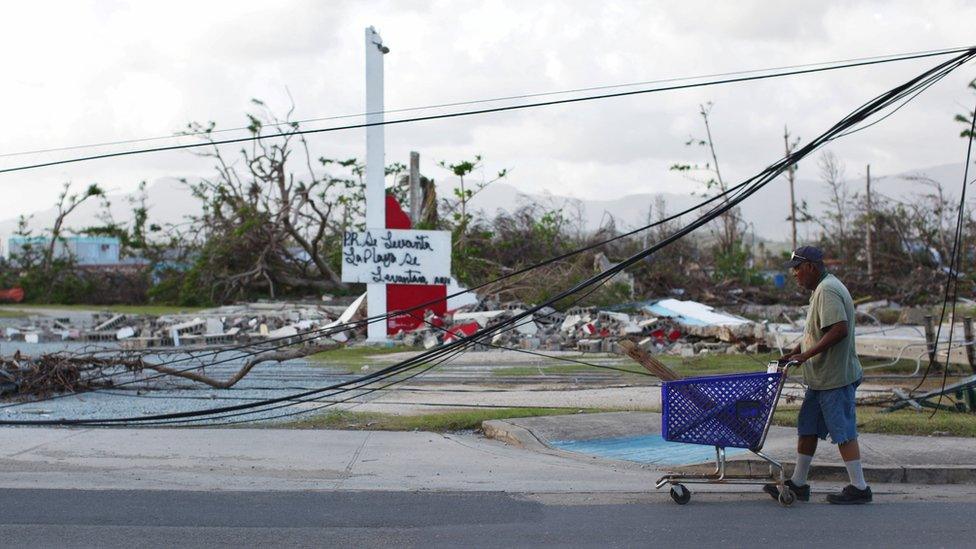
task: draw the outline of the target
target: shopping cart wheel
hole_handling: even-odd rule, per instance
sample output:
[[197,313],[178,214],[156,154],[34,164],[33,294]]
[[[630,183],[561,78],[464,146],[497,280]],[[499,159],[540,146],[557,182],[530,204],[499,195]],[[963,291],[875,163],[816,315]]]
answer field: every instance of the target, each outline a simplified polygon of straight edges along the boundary
[[670,490],[670,494],[673,500],[679,505],[683,505],[689,502],[691,498],[691,493],[683,484],[674,484]]
[[795,495],[790,489],[786,489],[781,491],[779,495],[778,500],[780,504],[787,507],[792,505],[795,500]]

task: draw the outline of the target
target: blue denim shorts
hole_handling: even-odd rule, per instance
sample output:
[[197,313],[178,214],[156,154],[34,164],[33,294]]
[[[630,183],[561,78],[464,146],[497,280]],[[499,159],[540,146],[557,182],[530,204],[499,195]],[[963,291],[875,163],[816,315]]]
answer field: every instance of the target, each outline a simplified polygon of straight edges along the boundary
[[855,403],[856,388],[860,384],[860,380],[849,385],[829,390],[821,390],[807,389],[798,417],[798,436],[810,436],[815,435],[824,440],[829,433],[833,444],[840,444],[857,439]]

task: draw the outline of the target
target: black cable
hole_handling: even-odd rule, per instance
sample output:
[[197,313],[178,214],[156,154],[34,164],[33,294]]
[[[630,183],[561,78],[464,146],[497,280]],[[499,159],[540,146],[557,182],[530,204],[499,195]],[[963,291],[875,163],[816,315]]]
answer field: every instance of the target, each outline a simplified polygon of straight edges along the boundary
[[[938,326],[933,346],[937,351],[941,336],[942,326],[951,292],[952,305],[950,319],[949,336],[946,349],[946,359],[942,379],[942,385],[937,405],[941,405],[945,390],[951,360],[952,342],[954,332],[956,305],[958,298],[958,278],[961,265],[961,255],[960,251],[964,222],[965,202],[974,135],[976,135],[976,117],[973,117],[967,147],[963,181],[960,196],[960,200],[950,257],[950,264]],[[934,363],[938,360],[937,353],[933,352],[922,378],[909,394],[910,396],[924,384]],[[930,417],[934,416],[939,408],[935,408]]]
[[[514,273],[510,273],[510,275],[503,276],[499,278],[494,281],[486,283],[477,287],[473,288],[460,292],[459,292],[448,297],[452,297],[455,295],[459,295],[466,292],[475,290],[486,285],[502,280],[508,277],[509,276],[513,276],[517,274],[521,274],[520,272],[516,272]],[[603,242],[605,243],[614,240],[618,238],[621,238],[628,235],[633,234],[641,230],[648,228],[648,227],[656,225],[657,224],[651,224],[649,226],[626,233],[614,238]],[[394,312],[388,313],[382,317],[375,319],[369,319],[369,323],[387,318],[388,318],[397,314],[401,314],[404,312],[402,311],[400,312]],[[418,305],[412,309],[406,310],[409,311],[416,310],[418,309],[434,303],[439,301],[441,300],[436,300],[426,304]],[[602,244],[596,244],[596,245],[573,252],[571,252],[568,254],[564,254],[564,256],[567,256],[584,251]],[[706,203],[710,202],[712,200],[716,199],[730,191],[735,190],[735,188],[731,188],[733,189],[730,189],[724,193],[720,193],[714,197],[710,200],[704,202]],[[531,268],[521,271],[523,272],[542,265],[547,264],[545,261],[544,263],[535,265],[530,267]],[[683,214],[679,214],[676,216],[672,216],[669,220],[680,216]],[[197,366],[189,368],[186,370],[190,370],[198,368]],[[260,353],[252,353],[252,354],[246,355],[244,356],[253,356],[253,354],[259,354]],[[657,223],[661,223],[665,221],[663,220],[659,222]],[[843,136],[841,135],[834,138],[840,137]],[[902,106],[897,107],[900,109],[901,107]],[[686,212],[688,211],[690,210],[686,210]],[[232,360],[234,359],[230,359],[228,360]],[[160,365],[164,365],[166,364],[162,364]]]
[[[312,341],[393,317],[419,310],[457,296],[477,290],[509,278],[527,273],[533,270],[599,247],[618,240],[678,219],[742,188],[747,182],[743,182],[675,214],[650,224],[551,258],[501,276],[490,281],[451,294],[442,299],[436,299],[412,307],[352,322],[310,331],[300,337],[288,336],[267,339],[257,345],[248,343],[195,354],[187,352],[187,357],[160,363],[154,363],[153,366],[169,366],[179,363],[203,358],[242,349],[260,349],[237,356],[201,365],[194,365],[177,371],[181,373],[210,366],[231,362],[297,344]],[[87,391],[52,395],[44,398],[12,403],[0,406],[0,410],[7,408],[59,399],[78,394],[96,392],[101,389],[92,389]],[[170,374],[157,373],[149,376],[113,385],[115,387],[148,381],[154,379],[165,377]],[[88,382],[111,378],[112,374],[91,377]],[[282,343],[266,348],[258,347],[265,343]]]
[[[749,76],[716,80],[700,83],[679,85],[599,95],[506,106],[377,122],[286,132],[222,140],[210,140],[199,143],[167,146],[86,156],[0,169],[0,174],[87,161],[133,155],[257,141],[268,139],[338,131],[460,117],[574,103],[580,102],[702,87],[822,72],[846,68],[866,66],[904,60],[920,59],[934,56],[945,55],[950,52],[940,52],[906,56],[895,59],[864,61],[828,67],[793,70],[769,75]],[[954,50],[951,52],[961,51],[972,52],[972,47],[964,50]]]
[[[903,56],[926,54],[938,55],[962,52],[968,48],[952,48],[929,50],[811,63],[717,73],[696,76],[676,77],[638,82],[587,87],[549,92],[541,92],[482,99],[359,113],[342,115],[336,115],[266,124],[275,127],[368,116],[378,114],[383,115],[441,108],[461,106],[574,93],[692,80],[799,68],[883,59],[889,62],[904,60]],[[0,154],[0,158],[127,144],[249,130],[251,127],[236,127],[207,131],[185,132],[169,135],[94,143]]]
[[[700,217],[653,246],[634,255],[605,272],[585,280],[497,326],[485,329],[473,336],[464,338],[360,378],[354,383],[367,384],[387,374],[393,374],[423,363],[430,358],[450,353],[455,349],[463,349],[476,337],[483,337],[501,330],[548,306],[616,274],[701,227],[739,204],[780,175],[788,166],[797,162],[847,129],[910,93],[930,75],[939,74],[945,75],[972,58],[976,51],[970,50],[965,54],[943,63],[877,97],[846,117],[818,137],[743,183],[749,185],[740,195],[716,208],[708,215]],[[190,418],[248,409],[279,403],[290,398],[301,398],[348,386],[353,383],[341,383],[288,397],[268,399],[264,402],[185,412],[126,418],[109,418],[97,420],[48,420],[28,422],[18,421],[5,421],[0,424],[78,424],[101,425]]]

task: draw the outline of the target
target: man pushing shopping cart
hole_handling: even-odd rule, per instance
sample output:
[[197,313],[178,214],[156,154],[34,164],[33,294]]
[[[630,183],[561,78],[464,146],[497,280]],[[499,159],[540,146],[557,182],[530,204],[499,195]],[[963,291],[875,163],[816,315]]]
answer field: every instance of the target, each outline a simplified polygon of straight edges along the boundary
[[[662,387],[662,435],[666,440],[715,446],[716,471],[706,475],[670,474],[658,479],[657,488],[671,485],[671,497],[679,504],[687,503],[691,496],[684,483],[756,484],[773,479],[762,488],[783,505],[791,505],[795,500],[808,501],[811,493],[807,478],[818,441],[829,436],[839,448],[850,477],[850,484],[839,493],[827,495],[827,501],[836,504],[862,504],[872,501],[872,494],[864,479],[856,433],[855,392],[861,380],[862,370],[855,350],[853,301],[847,288],[825,269],[823,251],[806,245],[794,251],[788,264],[798,284],[812,293],[803,339],[798,345],[765,372],[691,378],[663,382]],[[761,451],[790,367],[801,367],[807,388],[798,418],[797,463],[791,478],[785,479],[782,464]],[[729,447],[747,449],[770,464],[768,477],[734,476],[726,473],[725,449]]]
[[[850,484],[839,493],[827,495],[827,502],[835,504],[864,504],[872,501],[872,493],[864,478],[857,438],[855,403],[855,393],[862,377],[862,370],[855,348],[855,318],[853,301],[849,292],[839,279],[826,271],[821,249],[806,245],[794,251],[787,265],[799,285],[812,292],[802,342],[780,361],[802,364],[803,378],[807,388],[798,418],[798,437],[796,466],[791,479],[786,481],[786,486],[800,501],[809,501],[810,493],[807,477],[819,440],[828,437],[837,445],[850,479]],[[768,484],[763,489],[775,498],[779,497],[779,486]]]

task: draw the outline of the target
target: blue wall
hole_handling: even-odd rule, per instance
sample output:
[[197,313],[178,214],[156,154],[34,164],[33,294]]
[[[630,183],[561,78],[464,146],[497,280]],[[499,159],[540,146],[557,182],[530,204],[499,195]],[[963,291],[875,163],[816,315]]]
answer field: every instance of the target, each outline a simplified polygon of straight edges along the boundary
[[[112,237],[94,237],[72,236],[65,237],[55,245],[55,256],[61,258],[69,256],[74,258],[77,264],[86,266],[99,265],[116,265],[120,263],[120,242],[118,238]],[[43,237],[11,237],[8,241],[8,254],[13,260],[28,245],[36,250],[42,249],[49,245],[50,239]]]

